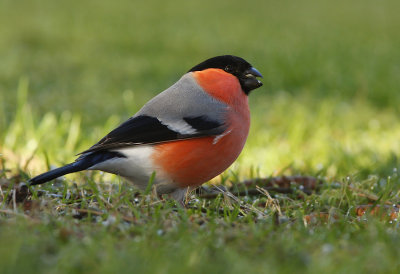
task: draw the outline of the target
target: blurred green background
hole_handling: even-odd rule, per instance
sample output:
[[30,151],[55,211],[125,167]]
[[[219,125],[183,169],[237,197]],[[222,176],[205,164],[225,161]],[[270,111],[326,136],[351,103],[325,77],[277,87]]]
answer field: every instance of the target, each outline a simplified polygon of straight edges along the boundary
[[[336,175],[339,168],[342,175],[389,161],[398,153],[400,87],[400,22],[398,1],[249,1],[123,1],[16,1],[2,0],[0,4],[0,128],[6,132],[16,113],[18,88],[21,82],[28,86],[27,102],[36,128],[45,113],[55,113],[58,126],[64,117],[78,117],[80,131],[76,146],[69,148],[73,150],[62,154],[62,146],[68,136],[47,134],[51,144],[57,137],[60,142],[43,150],[44,141],[32,136],[36,143],[29,151],[47,152],[51,160],[58,163],[72,160],[74,154],[96,141],[110,129],[136,112],[147,100],[169,86],[194,65],[210,57],[223,54],[234,54],[246,59],[262,72],[264,86],[250,94],[253,125],[247,148],[240,160],[246,170],[250,167],[259,168],[264,175],[292,165],[304,172],[317,172],[322,168],[330,170],[329,174]],[[32,142],[20,129],[20,140],[4,145],[18,151],[17,144]]]
[[[400,168],[400,4],[399,0],[311,1],[210,1],[154,1],[0,0],[0,273],[112,273],[116,272],[183,273],[295,273],[399,273],[399,219],[386,220],[384,215],[375,218],[356,215],[354,208],[371,202],[371,195],[380,206],[399,202]],[[133,114],[152,97],[172,84],[191,67],[208,58],[223,54],[233,54],[245,58],[264,75],[264,86],[250,93],[252,120],[251,131],[245,148],[237,162],[221,178],[235,181],[262,176],[287,174],[319,176],[325,181],[320,192],[310,195],[276,195],[274,201],[280,203],[282,224],[276,224],[277,213],[266,196],[251,199],[244,197],[237,202],[220,199],[209,201],[193,199],[194,208],[182,210],[169,201],[154,201],[144,194],[137,199],[129,184],[104,184],[111,178],[99,172],[66,176],[65,184],[50,184],[35,188],[29,200],[33,205],[30,211],[10,199],[13,182],[45,171],[51,166],[73,161],[75,154],[87,148],[119,123]],[[76,219],[76,208],[101,211],[99,215]],[[329,213],[328,219],[308,224],[304,219],[320,212]],[[126,214],[136,219],[128,224],[120,218]],[[243,214],[243,206],[258,208]],[[122,181],[112,176],[113,182]]]

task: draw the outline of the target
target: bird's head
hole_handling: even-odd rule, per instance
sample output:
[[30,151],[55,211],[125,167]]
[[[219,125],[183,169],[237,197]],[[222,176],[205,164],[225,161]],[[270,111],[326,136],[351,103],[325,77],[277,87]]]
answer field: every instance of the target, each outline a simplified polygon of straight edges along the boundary
[[212,68],[220,69],[235,76],[239,81],[243,91],[248,95],[251,91],[263,85],[262,82],[257,79],[257,77],[262,77],[261,73],[256,69],[252,65],[242,58],[236,56],[230,55],[222,55],[224,56],[219,56],[208,59],[201,63],[195,66],[188,71],[191,72],[200,71]]

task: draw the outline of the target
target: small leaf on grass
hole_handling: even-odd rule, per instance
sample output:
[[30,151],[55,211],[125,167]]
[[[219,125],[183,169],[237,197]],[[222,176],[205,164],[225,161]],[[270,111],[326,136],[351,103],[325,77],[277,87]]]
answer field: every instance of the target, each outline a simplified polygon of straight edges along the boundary
[[399,205],[391,205],[393,206],[385,205],[378,205],[371,204],[367,205],[360,205],[356,207],[356,215],[360,217],[365,215],[367,212],[372,216],[377,216],[383,218],[381,219],[388,218],[392,221],[393,220],[398,218],[400,211],[400,209]]
[[304,216],[304,219],[303,219],[306,224],[317,224],[331,222],[338,220],[339,216],[336,214],[331,214],[327,212],[313,212],[309,214]]

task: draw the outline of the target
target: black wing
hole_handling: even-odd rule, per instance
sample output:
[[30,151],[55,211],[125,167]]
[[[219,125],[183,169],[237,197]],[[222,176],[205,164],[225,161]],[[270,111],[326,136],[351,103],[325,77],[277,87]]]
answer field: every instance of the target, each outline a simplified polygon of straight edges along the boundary
[[139,115],[131,118],[109,133],[96,144],[89,149],[81,153],[80,154],[124,147],[143,144],[151,144],[177,140],[208,136],[219,135],[225,130],[223,123],[212,120],[206,116],[192,117],[187,117],[183,118],[182,122],[186,122],[193,129],[192,133],[187,134],[176,131],[161,122],[157,118],[145,115]]

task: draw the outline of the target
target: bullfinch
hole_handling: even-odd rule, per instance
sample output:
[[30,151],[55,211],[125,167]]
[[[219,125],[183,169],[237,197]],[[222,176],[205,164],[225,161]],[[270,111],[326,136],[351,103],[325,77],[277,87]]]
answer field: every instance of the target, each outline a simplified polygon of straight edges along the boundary
[[99,170],[119,175],[127,179],[140,189],[146,188],[153,173],[155,174],[153,184],[158,194],[168,194],[176,200],[182,203],[187,191],[197,187],[223,172],[236,160],[243,148],[249,132],[250,120],[248,98],[249,92],[263,85],[256,77],[262,77],[260,72],[242,58],[230,55],[224,55],[211,58],[193,67],[174,84],[150,100],[133,116],[109,133],[97,143],[82,153],[74,162],[34,177],[30,181],[31,185],[42,184],[63,175],[84,170]]

